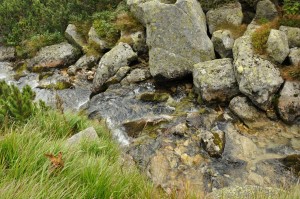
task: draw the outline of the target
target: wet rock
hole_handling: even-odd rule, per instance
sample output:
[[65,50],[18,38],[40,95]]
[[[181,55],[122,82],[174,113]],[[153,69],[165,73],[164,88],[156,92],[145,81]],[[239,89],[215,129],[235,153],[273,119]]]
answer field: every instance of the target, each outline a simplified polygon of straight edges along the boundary
[[300,47],[300,28],[295,27],[281,26],[280,26],[279,30],[285,32],[286,36],[287,35],[289,46],[291,48],[296,47]]
[[237,96],[230,101],[229,107],[231,111],[235,114],[249,127],[254,127],[254,123],[258,122],[256,121],[261,121],[266,119],[264,113],[258,110],[252,104],[247,98],[248,97],[243,97]]
[[269,56],[279,63],[282,63],[285,59],[289,53],[289,51],[288,40],[284,32],[277,30],[272,29],[268,38],[267,45],[267,51]]
[[97,33],[94,27],[92,26],[89,31],[88,35],[89,39],[88,37],[88,42],[89,44],[93,44],[97,46],[97,49],[98,47],[100,51],[103,51],[110,48],[110,45],[105,40],[100,38]]
[[34,71],[38,71],[45,70],[51,68],[63,67],[68,66],[74,63],[78,58],[80,54],[80,51],[76,48],[72,46],[72,45],[65,42],[61,43],[50,46],[44,47],[38,52],[36,56],[29,61],[28,66],[29,69]]
[[206,15],[207,19],[207,20],[209,31],[212,35],[214,31],[216,31],[218,26],[227,23],[235,25],[241,25],[243,19],[243,15],[242,8],[241,4],[237,2],[238,3],[234,3],[226,4],[218,8],[209,10]]
[[254,54],[253,49],[251,42],[251,37],[247,35],[239,38],[236,40],[233,48],[234,62],[235,75],[239,86],[239,90],[244,94],[250,98],[252,102],[260,108],[266,110],[270,107],[272,99],[274,95],[280,87],[283,82],[283,80],[278,69],[269,61],[263,59],[257,55]]
[[11,61],[15,59],[15,54],[16,52],[15,47],[8,47],[0,46],[0,61]]
[[102,57],[99,63],[93,82],[93,92],[95,93],[102,90],[103,89],[102,87],[107,80],[111,77],[116,74],[116,73],[121,67],[128,66],[129,63],[137,58],[137,54],[133,51],[131,47],[127,44],[121,42]]
[[74,135],[67,140],[66,143],[69,146],[78,146],[81,142],[86,141],[94,141],[98,139],[99,139],[98,135],[94,128],[92,127],[90,127]]
[[162,93],[150,92],[146,92],[148,93],[143,93],[137,98],[140,100],[147,102],[166,102],[170,97],[171,96],[167,93]]
[[289,57],[289,60],[291,64],[296,66],[300,64],[300,48],[292,48],[291,50],[290,48],[290,53],[288,57]]
[[224,132],[220,130],[216,127],[215,127],[209,131],[201,131],[201,141],[203,145],[205,151],[207,151],[210,156],[213,157],[220,157],[222,154],[224,150],[225,144],[225,136]]
[[221,57],[222,58],[231,58],[233,57],[232,52],[234,41],[232,34],[229,30],[217,30],[219,31],[215,31],[212,36],[212,40],[215,50]]
[[67,28],[65,32],[65,36],[66,38],[69,42],[82,50],[84,46],[88,45],[87,44],[83,36],[78,32],[77,27],[73,24],[69,24],[67,27]]
[[232,59],[228,58],[224,58],[226,59],[222,59],[204,62],[195,65],[193,73],[193,79],[195,90],[201,96],[204,101],[211,102],[219,101],[220,102],[224,102],[230,100],[231,98],[239,93],[237,83],[235,79],[232,62]]
[[140,119],[131,121],[125,121],[123,124],[128,135],[129,136],[135,138],[142,134],[143,131],[147,131],[149,127],[153,128],[153,127],[158,125],[158,124],[170,121],[172,119],[174,119],[171,116],[163,115],[155,117],[148,117],[144,119]]
[[287,122],[292,123],[297,120],[300,116],[300,83],[298,82],[286,81],[283,88],[280,93],[280,96],[278,100],[278,109],[280,116],[283,120]]
[[265,187],[250,185],[245,185],[243,186],[231,186],[216,190],[206,196],[207,199],[213,199],[232,198],[251,198],[254,196],[258,196],[262,198],[275,198],[279,195],[283,193],[284,191],[280,189],[271,187]]
[[143,2],[137,3],[137,7],[141,9],[143,19],[140,21],[145,21],[147,25],[147,44],[150,49],[149,54],[149,64],[151,75],[157,77],[171,79],[179,78],[191,73],[193,68],[193,65],[202,61],[207,61],[213,59],[215,57],[212,43],[207,35],[206,29],[205,16],[198,1],[196,0],[181,0],[183,1],[178,1],[174,4],[167,4],[156,1]]
[[[187,123],[179,123],[181,124],[177,124],[176,126],[171,127],[168,131],[168,133],[170,133],[174,135],[182,136],[186,135],[189,129],[188,128],[186,124]],[[186,159],[185,157],[184,159]]]
[[133,70],[121,81],[121,83],[122,85],[127,84],[135,83],[143,81],[149,79],[151,76],[149,69],[138,68]]
[[271,21],[277,17],[278,17],[278,12],[274,4],[269,0],[262,0],[257,3],[256,11],[255,20],[264,19],[268,19],[266,20]]

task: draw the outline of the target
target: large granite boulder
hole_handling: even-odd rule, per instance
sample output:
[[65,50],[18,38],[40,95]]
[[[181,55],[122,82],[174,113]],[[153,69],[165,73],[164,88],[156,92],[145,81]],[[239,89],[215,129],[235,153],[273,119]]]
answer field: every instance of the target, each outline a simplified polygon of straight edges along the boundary
[[8,47],[0,46],[0,61],[10,61],[15,59],[15,52],[16,54],[15,50],[16,51],[14,47]]
[[279,30],[272,29],[268,38],[267,43],[267,51],[269,56],[277,62],[280,63],[282,63],[285,59],[289,53],[289,48],[287,36],[286,37],[285,33]]
[[300,47],[300,28],[295,27],[281,26],[280,26],[279,30],[284,31],[287,36],[290,49],[291,48],[296,47]]
[[289,57],[289,60],[291,64],[296,66],[299,65],[300,65],[300,48],[292,48],[291,50],[290,48],[290,53],[288,57]]
[[137,58],[137,55],[128,44],[120,42],[120,43],[102,57],[100,61],[93,81],[93,92],[95,93],[104,89],[102,87],[106,81],[111,77],[115,75],[116,73],[121,67],[128,66],[129,63]]
[[215,59],[214,51],[212,43],[207,35],[206,20],[200,4],[197,0],[179,0],[174,4],[167,4],[156,1],[150,1],[146,2],[142,1],[135,1],[137,6],[139,11],[133,11],[140,21],[146,23],[147,33],[147,44],[150,50],[149,55],[149,63],[151,75],[155,77],[161,77],[169,79],[173,79],[181,77],[191,73],[193,68],[193,65],[200,62]]
[[193,73],[193,78],[195,91],[200,95],[204,101],[209,102],[216,101],[220,102],[224,102],[230,100],[231,98],[239,93],[238,85],[235,78],[232,62],[232,59],[228,58],[224,58],[226,59],[221,59],[217,60],[202,62],[195,65]]
[[209,10],[206,15],[207,19],[207,20],[209,31],[212,35],[214,31],[216,31],[217,26],[224,24],[242,25],[241,24],[243,19],[243,15],[242,8],[241,4],[237,2],[238,3],[234,3],[226,4],[218,8]]
[[212,40],[215,50],[221,57],[222,58],[231,58],[233,57],[232,52],[233,45],[234,43],[234,39],[232,34],[230,30],[217,30],[219,31],[215,31],[212,36]]
[[28,68],[32,70],[41,70],[49,68],[54,68],[72,65],[78,58],[81,55],[80,50],[74,47],[70,44],[65,42],[62,43],[44,47],[38,52],[36,56],[31,59],[28,64]]
[[269,61],[263,59],[257,55],[253,52],[253,48],[251,42],[251,36],[247,35],[237,39],[234,44],[233,50],[234,62],[235,74],[237,81],[239,85],[239,90],[244,94],[250,98],[252,102],[260,108],[266,110],[270,107],[272,99],[274,95],[278,90],[282,84],[283,80],[278,69]]
[[77,27],[73,24],[69,24],[67,27],[66,31],[65,32],[65,36],[68,41],[72,44],[81,49],[83,49],[83,47],[87,45],[87,44],[83,36],[78,32]]
[[283,88],[280,93],[280,96],[278,100],[278,111],[281,118],[285,121],[291,123],[295,121],[296,121],[296,119],[300,118],[300,82],[298,82],[286,81]]
[[271,21],[277,17],[278,17],[278,12],[275,5],[269,0],[262,0],[257,3],[256,11],[255,20],[263,19],[267,19],[267,20]]

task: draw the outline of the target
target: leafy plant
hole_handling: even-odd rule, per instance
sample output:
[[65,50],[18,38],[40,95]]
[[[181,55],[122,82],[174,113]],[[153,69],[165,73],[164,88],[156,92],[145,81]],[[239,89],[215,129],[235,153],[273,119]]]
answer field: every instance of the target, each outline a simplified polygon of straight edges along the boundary
[[299,0],[284,0],[283,4],[283,8],[284,14],[291,15],[299,15],[300,13],[300,4]]

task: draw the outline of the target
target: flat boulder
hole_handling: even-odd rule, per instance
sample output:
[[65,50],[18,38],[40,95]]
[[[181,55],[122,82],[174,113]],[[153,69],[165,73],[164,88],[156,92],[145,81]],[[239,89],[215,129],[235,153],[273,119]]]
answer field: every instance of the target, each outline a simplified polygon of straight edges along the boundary
[[237,25],[237,26],[242,24],[243,16],[242,8],[241,4],[237,2],[238,3],[231,3],[223,5],[218,8],[209,10],[206,15],[207,19],[207,20],[209,31],[212,35],[214,31],[216,31],[218,26],[224,24],[230,24]]
[[206,20],[200,4],[197,0],[180,0],[173,4],[168,4],[157,1],[151,1],[136,3],[135,5],[139,8],[137,12],[143,14],[135,14],[140,16],[138,19],[146,24],[147,38],[146,42],[149,48],[149,64],[151,76],[168,79],[176,79],[192,73],[193,65],[200,62],[214,59],[215,55],[212,43],[207,35]]
[[74,47],[70,44],[65,42],[62,43],[44,47],[38,52],[36,56],[31,59],[28,64],[28,68],[31,70],[41,70],[51,68],[63,67],[71,65],[79,58],[80,54],[80,50]]
[[278,100],[278,111],[281,118],[285,121],[289,123],[297,122],[295,121],[300,118],[300,82],[298,82],[286,81],[280,93],[280,96]]
[[289,54],[289,48],[288,41],[287,37],[285,33],[279,30],[272,29],[268,38],[267,43],[267,50],[268,54],[272,59],[281,64]]
[[260,57],[254,53],[251,41],[251,36],[247,35],[237,39],[234,44],[233,51],[235,76],[237,80],[239,86],[239,90],[244,94],[249,97],[254,104],[260,108],[264,110],[269,109],[272,103],[272,99],[275,94],[279,89],[283,82],[282,78],[279,71],[271,62]]
[[195,91],[200,95],[204,101],[209,102],[226,102],[239,93],[238,85],[235,78],[232,62],[232,59],[228,58],[223,59],[219,59],[211,61],[202,62],[195,65],[193,72],[193,79]]
[[111,77],[114,76],[121,67],[128,66],[129,63],[137,58],[137,55],[128,44],[121,42],[103,56],[100,61],[93,81],[93,92],[95,93],[100,91],[103,90],[103,86],[106,81]]

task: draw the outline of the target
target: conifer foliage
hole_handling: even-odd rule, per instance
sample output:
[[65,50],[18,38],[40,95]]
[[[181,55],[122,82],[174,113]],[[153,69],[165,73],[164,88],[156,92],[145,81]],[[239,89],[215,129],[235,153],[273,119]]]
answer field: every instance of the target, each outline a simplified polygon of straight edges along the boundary
[[[38,104],[33,101],[35,97],[35,93],[32,90],[28,85],[24,87],[23,88],[21,92],[17,87],[13,85],[9,85],[3,81],[0,81],[0,121],[1,127],[5,121],[13,122],[11,121],[23,122],[25,121],[36,112],[38,105]],[[45,105],[44,104],[40,102],[39,104],[45,107]]]

